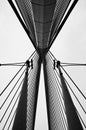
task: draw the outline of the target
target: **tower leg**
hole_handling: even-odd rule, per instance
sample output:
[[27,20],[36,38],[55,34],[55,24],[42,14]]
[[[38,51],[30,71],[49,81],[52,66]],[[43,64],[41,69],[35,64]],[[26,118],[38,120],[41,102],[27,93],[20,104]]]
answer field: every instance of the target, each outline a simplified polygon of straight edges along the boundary
[[40,73],[41,67],[41,62],[39,58],[39,55],[37,59],[36,57],[37,55],[35,55],[33,61],[34,62],[33,69],[32,68],[29,74],[29,76],[27,72],[26,72],[24,81],[21,93],[20,99],[18,105],[17,112],[14,120],[13,129],[11,130],[34,130],[35,122],[36,111],[37,105],[38,92],[39,86]]
[[28,80],[28,67],[25,74],[25,76],[22,88],[19,101],[16,114],[13,126],[12,130],[26,130],[26,123],[27,109],[27,94]]
[[49,130],[51,130],[51,126],[50,115],[50,106],[49,99],[50,101],[49,96],[48,83],[48,78],[47,80],[48,75],[47,77],[46,64],[46,60],[44,58],[43,63],[43,67],[44,73],[45,87],[46,98],[47,112],[48,120],[48,124]]
[[64,101],[66,114],[67,118],[68,126],[69,130],[83,130],[83,129],[78,116],[76,110],[76,109],[70,95],[68,89],[67,90],[67,85],[66,84],[62,73],[60,67],[57,68],[59,68],[60,78],[61,83],[62,87]]

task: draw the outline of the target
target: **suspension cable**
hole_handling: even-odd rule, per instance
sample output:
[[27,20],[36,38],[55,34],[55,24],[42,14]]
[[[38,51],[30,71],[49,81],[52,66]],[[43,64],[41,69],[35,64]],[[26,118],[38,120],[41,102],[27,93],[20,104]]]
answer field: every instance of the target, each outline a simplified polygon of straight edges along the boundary
[[82,105],[74,92],[65,78],[64,79],[66,82],[72,93],[78,102],[85,114],[86,114],[86,111]]
[[[57,62],[57,60],[54,55],[53,55],[51,51],[50,50],[48,54],[51,56],[52,60],[54,58]],[[53,58],[52,59],[52,57],[53,57]]]
[[6,114],[8,110],[11,105],[12,102],[16,95],[18,91],[21,86],[22,82],[23,84],[24,79],[24,77],[17,89],[14,95],[9,104],[2,117],[0,121],[1,123]]
[[9,86],[19,73],[23,68],[25,64],[24,64],[15,75],[7,85],[4,89],[0,94],[1,97],[2,95]]
[[[71,0],[69,0],[69,2],[68,1],[65,1],[65,2],[68,2],[65,4],[66,5],[66,8],[64,8],[62,9],[62,7],[60,9],[62,9],[63,11],[62,11],[64,13],[60,14],[61,13],[60,10],[56,10],[55,12],[58,14],[56,17],[53,24],[54,26],[56,24],[56,27],[55,28],[53,28],[52,33],[51,35],[52,37],[50,38],[50,41],[53,38],[54,34],[58,30],[59,25],[61,24],[61,22],[65,14],[65,15],[70,4]],[[62,1],[63,3],[62,5],[64,5],[64,1]],[[60,19],[58,20],[58,15]],[[58,21],[56,22],[56,21]],[[59,14],[60,14],[60,15]],[[51,41],[50,42],[51,42]]]
[[[56,73],[54,73],[56,79],[56,82],[58,86],[58,89],[59,89],[59,94],[61,99],[62,98],[61,101],[63,109],[65,109],[63,103],[62,103],[63,96],[60,89],[61,85],[57,76]],[[50,58],[51,62],[53,61]],[[58,83],[57,83],[58,80]],[[59,85],[58,84],[59,84]],[[59,87],[60,86],[60,87]]]
[[[59,84],[60,88],[62,86],[61,85],[56,74],[57,73],[59,75],[57,71],[56,70],[55,76]],[[52,59],[53,59],[50,54],[49,54]],[[61,92],[59,87],[60,94]],[[62,98],[63,98],[62,94],[61,93]],[[50,58],[51,62],[53,61],[51,60]]]
[[[72,93],[73,93],[74,96],[74,95],[80,106],[81,106],[82,109],[86,115],[86,111],[80,102],[79,100],[71,88],[68,82],[67,81],[64,77],[65,80],[68,85]],[[69,65],[69,66],[86,66],[86,64],[79,64],[79,63],[78,64],[77,63],[61,63],[61,68],[62,66],[66,66]],[[54,56],[49,50],[50,54],[48,53],[53,61],[53,58],[52,57],[54,57],[57,62],[57,59]],[[80,116],[79,111],[78,114],[85,128],[86,128],[86,126],[82,118],[81,118],[81,116]],[[58,72],[57,72],[57,68],[56,71],[58,75],[59,76]],[[51,56],[51,55],[53,55]],[[50,54],[51,54],[51,55]],[[63,65],[62,65],[63,64]],[[66,65],[65,65],[66,64]],[[83,93],[82,93],[83,94]],[[76,109],[77,110],[77,109]]]
[[[26,62],[25,62],[19,70],[11,80],[4,89],[0,94],[1,97],[2,95],[9,86],[19,73],[23,68],[25,66]],[[34,51],[31,56],[30,56],[28,60],[33,56],[34,56],[34,55],[36,51]]]
[[20,63],[22,64],[18,63],[6,63],[4,64],[0,63],[0,66],[24,66],[22,65],[26,63],[24,62]]
[[22,72],[22,73],[18,80],[17,81],[14,86],[11,90],[6,98],[0,108],[1,110],[2,108],[11,94],[15,88],[19,81],[22,77],[26,69]]
[[[62,103],[60,105],[63,109],[65,114],[65,108],[63,104],[62,99],[64,100],[63,97],[60,92],[60,88],[58,92],[60,98],[60,102]],[[64,117],[64,119],[63,119],[65,123],[63,124],[66,125],[67,128],[67,123],[65,117],[63,116],[61,117]],[[57,82],[58,78],[57,80],[57,76],[56,79],[56,83],[58,86]],[[62,110],[62,113],[64,116],[63,112]],[[56,74],[55,72],[55,77],[56,75]],[[60,87],[58,87],[58,88],[59,88]],[[61,97],[62,97],[62,98],[61,99]]]
[[[85,96],[75,83],[69,75],[62,66],[63,65],[60,65],[61,67],[69,78],[76,87],[81,94],[84,98],[86,101],[86,97]],[[56,62],[57,60],[51,52],[49,50],[50,54],[55,58]],[[81,65],[86,65],[84,64],[78,64]]]
[[[65,64],[61,63],[62,66],[64,67],[73,66],[86,66],[86,64],[77,64],[79,63],[72,64],[74,63]],[[62,65],[62,64],[63,64],[64,65]]]
[[[21,86],[22,82],[23,84],[24,79],[24,77],[20,84],[13,97],[8,107],[11,105],[12,101],[16,95],[18,91]],[[9,130],[10,127],[12,123],[12,119],[13,120],[16,113],[17,109],[16,109],[13,115],[9,125],[7,130]],[[29,74],[31,71],[30,69]],[[21,94],[21,91],[20,92]]]
[[[82,109],[85,113],[86,115],[86,111],[82,105],[77,97],[73,91],[65,78],[64,78],[68,85],[73,94],[77,100]],[[86,126],[82,119],[81,117],[81,119],[86,129]],[[80,65],[86,65],[84,64],[77,64]],[[52,56],[51,58],[53,59]],[[57,73],[57,70],[56,71]],[[59,77],[59,74],[58,75]]]
[[57,76],[55,72],[53,73],[55,73],[56,81],[57,81],[59,85],[58,86],[59,91],[62,98],[63,100],[63,96],[59,87],[60,86],[61,88],[61,85]]
[[[57,76],[58,73],[57,73],[57,70],[56,73],[54,72],[54,76],[56,78],[56,84],[58,85],[58,89],[59,89],[59,95],[60,95],[60,99],[62,97],[61,101],[62,101],[63,97],[60,89],[59,86],[61,87],[61,85]],[[66,109],[64,108],[63,103],[61,102],[62,103],[62,106],[64,110]],[[57,83],[58,80],[58,83]],[[57,74],[56,74],[57,73]],[[58,84],[59,84],[59,85]]]
[[69,78],[75,86],[77,89],[81,94],[86,101],[86,97],[85,96],[76,84],[66,71],[61,65],[60,65],[63,70],[65,73]]
[[78,115],[81,121],[85,128],[86,128],[86,125],[83,120],[77,109],[76,110]]
[[[67,63],[61,62],[60,64],[63,66],[86,66],[86,64],[85,63],[81,64],[83,63]],[[52,53],[50,50],[48,54],[51,56],[52,60],[55,59],[57,61],[58,61]],[[52,59],[52,57],[53,57],[53,58]]]
[[47,51],[49,51],[49,50],[57,36],[60,32],[66,21],[74,8],[79,0],[74,0],[72,4],[64,18],[62,22],[57,31],[52,40],[50,44],[50,46],[49,46]]
[[[54,110],[55,107],[51,108],[53,109],[54,116],[53,114],[54,120],[56,119],[55,115],[54,111],[55,113],[55,108]],[[54,96],[52,94],[52,96],[54,99],[52,99],[52,103],[54,104],[54,100],[55,100]],[[53,85],[51,81],[52,80],[49,80],[51,87]],[[58,107],[60,107],[59,104]],[[62,111],[62,110],[63,109],[59,110]],[[62,118],[64,116],[60,117]],[[62,112],[60,113],[62,114]],[[49,72],[48,73],[49,75]],[[53,87],[52,88],[53,90]],[[57,103],[58,103],[58,102],[57,101]],[[55,122],[56,122],[56,121],[55,120]]]
[[17,10],[12,0],[8,0],[9,3],[16,15],[21,24],[25,31],[28,36],[33,44],[33,45],[37,51],[37,48],[34,41],[33,40],[30,35],[30,33],[22,19]]
[[[64,115],[63,112],[61,109],[62,112],[61,113],[63,114],[62,117],[62,120],[65,120],[65,124],[66,122],[65,118],[63,118],[65,116],[63,116]],[[63,103],[61,102],[60,107],[63,106]],[[60,101],[62,101],[61,96],[60,98],[61,100]],[[62,108],[64,109],[64,107]],[[52,82],[51,83],[52,85]],[[57,82],[56,83],[57,85]],[[59,94],[60,96],[60,93]],[[61,104],[62,104],[62,105],[61,106]],[[65,111],[66,110],[64,110],[64,111]],[[64,125],[64,124],[63,123],[63,125]],[[66,125],[67,127],[67,124]]]
[[[69,84],[65,78],[64,78],[66,82],[68,85],[68,86],[75,97],[82,109],[85,113],[86,115],[86,111],[82,105],[77,97],[74,92],[71,88]],[[59,76],[58,72],[57,71],[56,69],[56,71],[58,75]]]
[[[59,81],[57,75],[56,77],[56,73],[55,72],[55,76],[58,82],[60,87],[61,87],[61,85]],[[63,98],[62,94],[60,90],[60,89],[59,87],[59,91],[62,97]],[[51,60],[50,58],[51,62],[53,61]],[[49,55],[50,55],[50,54],[49,53]],[[51,59],[51,56],[50,57]]]
[[84,64],[80,63],[73,63],[61,62],[61,64],[64,64],[71,65],[69,64],[74,65],[86,65],[86,64],[82,63]]
[[20,96],[21,92],[20,92],[16,99],[16,100],[12,108],[6,121],[2,129],[3,130],[5,129],[3,128],[5,128],[8,121],[14,108]]
[[11,126],[12,122],[15,117],[17,111],[17,107],[13,115],[8,127],[7,130],[9,130],[10,126]]
[[[68,85],[68,86],[75,97],[82,109],[85,114],[86,114],[86,110],[84,108],[75,94],[71,88],[69,84],[65,78],[64,79]],[[79,113],[79,111],[78,114],[85,128],[86,128],[86,126],[84,122]],[[75,110],[78,111],[77,109]],[[75,106],[75,108],[76,108],[76,107]]]

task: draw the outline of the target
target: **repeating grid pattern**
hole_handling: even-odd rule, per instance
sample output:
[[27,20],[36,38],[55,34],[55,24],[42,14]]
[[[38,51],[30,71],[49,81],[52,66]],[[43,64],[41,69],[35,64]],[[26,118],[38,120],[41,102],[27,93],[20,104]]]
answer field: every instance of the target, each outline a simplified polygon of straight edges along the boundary
[[15,0],[20,11],[25,22],[29,32],[30,32],[30,36],[32,40],[35,44],[36,48],[41,49],[45,49],[50,47],[55,36],[58,31],[61,24],[63,20],[63,18],[67,13],[71,4],[69,3],[73,2],[72,3],[76,0],[47,0],[48,1],[40,0],[41,1],[37,0],[23,0],[25,1],[21,0]]
[[48,93],[47,94],[49,99],[48,100],[49,103],[48,104],[47,109],[49,109],[50,129],[51,130],[55,129],[55,130],[59,129],[60,130],[68,130],[67,118],[66,117],[65,108],[63,99],[63,95],[61,87],[59,80],[57,80],[57,78],[53,69],[53,62],[49,55],[50,54],[47,54],[46,59],[45,63],[46,62],[45,70],[47,74],[45,75],[44,75],[47,79],[47,86],[44,87],[47,87],[48,91]]
[[[27,83],[25,83],[24,82],[24,81],[26,78],[25,74],[27,70],[28,72],[28,82],[31,82],[30,84],[31,86],[32,81],[32,79],[29,79],[33,76],[30,76],[35,74],[35,77],[34,75],[33,79],[35,78],[37,74],[36,75],[37,70],[39,56],[38,55],[35,51],[30,57],[28,60],[34,59],[33,60],[35,69],[34,67],[32,70],[32,66],[28,66],[28,71],[27,68],[27,61],[25,62],[18,63],[4,64],[1,65],[5,66],[11,66],[22,67],[19,70],[7,85],[6,87],[5,85],[5,89],[4,87],[1,93],[0,91],[0,95],[2,98],[0,99],[3,99],[0,105],[1,114],[0,121],[1,125],[2,123],[2,127],[0,126],[1,128],[0,129],[4,130],[8,130],[13,128],[14,129],[17,127],[13,126],[15,120],[15,124],[16,122],[15,118],[16,119],[18,119],[18,117],[16,118],[17,114],[17,111],[19,111],[19,107],[20,107],[22,106],[17,104],[22,104],[22,101],[20,100],[21,98],[21,94],[23,98],[24,99],[29,92],[27,91],[27,92],[23,93],[27,89],[23,89],[26,88],[29,89],[29,85],[28,86],[28,88],[27,88]],[[29,106],[32,110],[33,107],[34,110],[33,105],[32,108],[31,107],[31,106]],[[8,95],[6,95],[6,92],[8,92]],[[23,105],[26,104],[24,101]],[[23,110],[24,107],[22,107],[22,111]],[[26,125],[26,121],[24,124]],[[34,81],[35,83],[37,82],[35,81]],[[33,86],[36,84],[32,83],[34,84]],[[24,84],[23,86],[23,82]],[[21,103],[19,103],[20,101]],[[25,110],[27,108],[24,109]],[[20,111],[21,113],[21,110]]]
[[15,0],[20,11],[27,26],[27,28],[29,31],[31,37],[35,44],[37,43],[36,40],[35,26],[34,19],[33,15],[32,8],[30,0],[23,0],[25,1],[21,0]]
[[69,5],[71,1],[72,0],[65,0],[67,1],[63,0],[62,1],[58,0],[56,4],[55,10],[53,18],[52,25],[50,33],[51,35],[50,34],[50,39],[53,39],[53,37],[57,31],[61,23],[61,21],[67,9],[67,8]]
[[[33,60],[33,62],[34,66],[28,70],[28,68],[23,70],[22,69],[26,65],[27,61],[23,66],[22,65],[22,63],[17,63],[12,65],[20,66],[22,66],[21,69],[18,71],[17,74],[22,70],[22,72],[20,76],[6,98],[1,107],[1,109],[2,109],[4,105],[8,104],[8,107],[6,109],[0,120],[1,122],[5,122],[3,126],[2,130],[7,130],[11,129],[16,130],[21,128],[21,127],[28,130],[28,129],[33,130],[35,125],[35,121],[36,111],[37,100],[39,85],[40,71],[41,67],[41,63],[42,63],[39,56],[37,52],[34,52],[31,57]],[[59,71],[57,71],[57,67],[54,71],[54,66],[53,61],[56,60],[54,56],[53,56],[51,52],[48,52],[43,62],[44,71],[45,83],[45,88],[47,105],[48,117],[49,129],[51,130],[55,129],[55,130],[59,129],[60,130],[67,130],[69,129],[69,125],[67,117],[66,108],[64,100],[64,96],[61,82],[60,77]],[[76,113],[78,116],[78,118],[84,129],[86,127],[85,123],[76,108]],[[20,116],[26,116],[24,117],[26,121],[22,122],[23,126],[18,124],[16,125],[14,124],[18,123],[17,120],[19,121],[19,114],[20,112]],[[86,113],[86,111],[82,105],[80,104],[79,99],[75,96],[74,91],[70,88],[72,92],[76,98],[79,104],[83,111],[84,112]],[[26,72],[28,71],[27,79],[28,83],[22,83],[25,82],[26,76],[22,79],[24,73]],[[9,83],[3,91],[2,91],[1,95],[3,95],[6,90],[9,86],[10,85]],[[12,94],[11,100],[9,104],[8,103],[7,101]],[[67,87],[69,87],[68,83],[65,78],[66,84],[67,82]],[[81,93],[84,99],[86,98],[82,93]],[[14,91],[14,95],[13,96],[12,91]],[[13,78],[10,83],[15,79]],[[24,111],[21,114],[22,109]],[[19,81],[19,87],[18,84],[17,84]],[[17,87],[16,89],[15,91],[15,87]],[[21,101],[26,100],[23,102]],[[78,90],[79,92],[81,91],[79,90]],[[16,99],[15,100],[15,101],[12,100]],[[25,106],[22,106],[23,104]],[[8,108],[10,108],[11,105],[11,109]],[[8,64],[11,65],[13,64]],[[6,117],[6,122],[5,120]],[[21,82],[20,80],[21,78]],[[20,105],[21,103],[22,105]],[[23,108],[21,109],[19,108]],[[25,114],[23,113],[27,113]],[[21,115],[23,114],[25,115]],[[81,128],[80,130],[82,130]],[[22,99],[24,100],[21,100]],[[9,110],[9,113],[8,111]],[[22,120],[22,117],[21,118]]]
[[33,118],[35,118],[36,106],[38,93],[38,89],[39,85],[38,87],[39,81],[40,69],[40,65],[42,64],[39,63],[39,59],[38,55],[36,53],[37,56],[34,57],[34,62],[33,63],[34,65],[32,73],[28,75],[28,86],[27,101],[27,118],[26,116],[27,120],[27,125],[26,123],[27,127],[26,129],[29,130],[27,129],[33,130],[34,128],[35,119]]
[[[65,111],[66,121],[67,121],[67,123],[65,122],[66,126],[67,126],[67,129],[75,129],[76,130],[77,128],[81,130],[86,129],[86,124],[85,124],[85,121],[84,118],[82,118],[80,111],[78,110],[77,105],[74,103],[74,99],[71,97],[71,95],[75,97],[75,100],[77,101],[78,105],[79,108],[82,109],[83,113],[86,114],[86,109],[85,109],[86,102],[85,101],[86,101],[86,96],[82,92],[79,87],[76,85],[76,83],[73,81],[73,79],[70,77],[70,75],[66,72],[66,70],[64,69],[64,66],[84,66],[85,64],[78,64],[77,63],[75,64],[75,63],[62,63],[55,58],[54,55],[49,50],[48,54],[47,54],[48,56],[46,56],[47,57],[46,59],[48,64],[48,61],[49,61],[49,64],[51,60],[51,65],[53,68],[54,69],[52,73],[54,73],[55,76],[56,78],[54,83],[52,83],[52,87],[54,85],[54,88],[56,86],[56,83],[55,82],[57,81],[60,87],[60,88],[58,87],[58,92],[61,93],[61,96],[62,98],[60,100],[61,101],[61,104],[64,104],[64,105],[62,105],[62,108],[64,108]],[[78,95],[75,93],[74,89],[72,87],[73,85],[76,87],[77,90],[81,94],[84,103],[83,105],[79,98]],[[61,78],[61,75],[67,74],[65,75],[65,77],[62,76]],[[76,111],[74,112],[75,114],[72,115],[72,113],[73,111]],[[68,95],[70,96],[70,99],[68,98]],[[53,78],[50,80],[51,81],[53,82],[53,80],[52,80]],[[71,106],[70,102],[72,103],[72,106]],[[51,72],[52,68],[50,69]],[[70,79],[68,80],[67,77]],[[61,67],[60,70],[59,67]],[[63,101],[64,103],[62,103],[62,101]],[[74,120],[77,120],[77,121],[74,121]],[[54,61],[56,60],[57,62]],[[69,94],[67,94],[68,92]],[[71,101],[71,99],[73,100]],[[70,108],[70,106],[72,107]],[[77,119],[75,119],[76,117]],[[72,122],[73,120],[74,122]],[[76,122],[78,122],[77,124]],[[50,58],[50,61],[49,61]],[[51,76],[54,77],[54,76]],[[54,63],[56,63],[54,64]],[[51,74],[51,75],[53,75]],[[68,76],[66,77],[66,76]],[[62,81],[62,80],[64,80]],[[69,81],[69,80],[71,80]],[[72,81],[70,82],[70,81]],[[72,82],[72,84],[71,83]],[[55,83],[55,85],[54,84]],[[69,91],[67,92],[67,91]],[[65,107],[64,106],[65,105]],[[67,107],[69,107],[67,108]],[[68,112],[68,111],[70,111]],[[69,113],[71,113],[69,114]],[[69,120],[71,120],[69,121]],[[74,123],[72,124],[72,123]],[[73,124],[75,124],[73,125]],[[50,65],[50,64],[49,65]],[[50,68],[50,67],[49,67]],[[66,91],[65,91],[66,90]],[[73,95],[72,94],[73,94]],[[62,99],[62,100],[61,100]],[[68,101],[69,100],[69,101]],[[70,105],[69,104],[70,104]],[[68,105],[69,105],[69,106]],[[74,108],[73,107],[74,107]],[[72,108],[73,108],[73,109]],[[71,109],[72,109],[72,110]],[[71,110],[71,111],[70,110]],[[76,116],[75,116],[76,115]],[[72,117],[72,118],[71,118]],[[74,119],[73,118],[74,118]],[[72,124],[72,125],[71,124]],[[78,124],[78,125],[77,125]]]
[[35,1],[35,2],[32,0],[32,4],[34,16],[34,18],[36,26],[37,35],[38,41],[38,47],[41,48],[47,48],[48,46],[48,41],[49,33],[52,21],[52,19],[55,7],[56,0],[50,0],[52,1],[47,0],[49,1],[44,1],[44,4],[43,1]]

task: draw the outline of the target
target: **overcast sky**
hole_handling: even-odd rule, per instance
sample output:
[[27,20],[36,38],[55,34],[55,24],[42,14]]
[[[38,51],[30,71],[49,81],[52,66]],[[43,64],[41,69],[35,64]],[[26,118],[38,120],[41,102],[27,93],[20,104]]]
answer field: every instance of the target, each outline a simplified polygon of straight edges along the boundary
[[[57,59],[63,62],[69,62],[82,63],[86,63],[86,0],[79,0],[79,1],[72,13],[68,19],[65,25],[56,39],[53,45],[50,49]],[[24,61],[32,54],[34,50],[33,46],[23,29],[15,15],[8,3],[7,0],[0,0],[0,63],[19,62]],[[43,73],[42,71],[40,86],[38,107],[37,116],[36,130],[42,130],[46,129],[47,130],[47,118],[45,102],[45,94],[40,92],[44,92],[44,84]],[[68,67],[70,68],[65,68],[82,91],[86,96],[86,67]],[[9,81],[15,73],[19,68],[14,67],[4,68],[6,67],[1,67],[0,70],[0,92]],[[86,115],[85,115],[80,111],[83,118],[86,123]],[[80,98],[80,99],[83,103],[83,104],[86,109],[86,103],[82,100],[81,96]],[[44,109],[44,113],[41,114],[41,110],[43,111]],[[78,95],[77,94],[78,98],[80,95],[76,92]],[[42,121],[43,119],[44,121],[44,122]]]

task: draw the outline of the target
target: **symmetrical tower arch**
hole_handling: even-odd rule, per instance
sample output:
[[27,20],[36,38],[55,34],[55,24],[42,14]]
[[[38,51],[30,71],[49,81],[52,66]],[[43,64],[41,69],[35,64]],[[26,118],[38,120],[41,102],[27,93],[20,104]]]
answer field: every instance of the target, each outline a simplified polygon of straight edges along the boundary
[[[19,74],[22,69],[24,69],[20,77],[13,87],[9,93],[7,97],[1,105],[1,110],[14,89],[15,89],[16,85],[22,76],[23,75],[25,76],[24,77],[17,89],[13,97],[3,115],[1,118],[1,122],[2,122],[13,100],[17,93],[18,97],[16,99],[14,104],[11,110],[12,113],[12,111],[16,103],[16,101],[18,105],[8,126],[9,130],[12,120],[13,122],[12,130],[34,130],[35,124],[36,112],[38,95],[39,85],[40,76],[41,64],[43,64],[44,75],[45,85],[46,103],[47,107],[47,113],[49,130],[83,130],[86,126],[86,125],[81,117],[74,104],[70,94],[69,89],[71,90],[78,102],[81,108],[85,113],[86,115],[86,111],[82,105],[72,89],[71,89],[70,86],[64,77],[63,72],[67,75],[76,87],[79,92],[82,96],[85,101],[86,97],[74,82],[70,76],[68,74],[63,67],[61,62],[57,60],[49,50],[53,43],[55,39],[64,25],[66,21],[76,4],[77,4],[78,0],[24,0],[15,0],[15,4],[12,0],[8,0],[8,1],[11,6],[24,29],[31,41],[35,49],[34,53],[31,55],[29,59],[27,59],[25,63],[21,63],[9,64],[7,65],[20,65],[21,67],[20,69],[0,94],[1,97],[3,94],[10,85],[17,75]],[[5,129],[7,122],[10,117],[10,113],[5,123],[4,122],[3,130]],[[65,65],[72,65],[69,63],[65,63]],[[21,87],[20,91],[17,90]],[[1,67],[4,64],[0,64]],[[75,65],[79,65],[81,64],[77,64]],[[18,95],[17,92],[20,94]],[[18,9],[16,7],[17,5]]]

